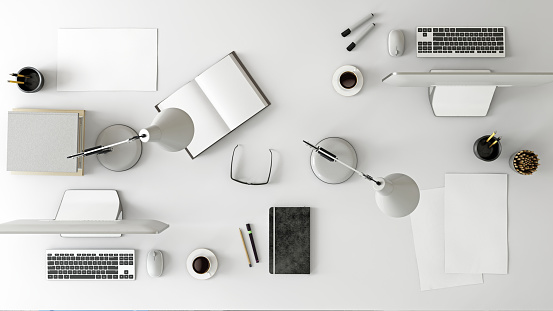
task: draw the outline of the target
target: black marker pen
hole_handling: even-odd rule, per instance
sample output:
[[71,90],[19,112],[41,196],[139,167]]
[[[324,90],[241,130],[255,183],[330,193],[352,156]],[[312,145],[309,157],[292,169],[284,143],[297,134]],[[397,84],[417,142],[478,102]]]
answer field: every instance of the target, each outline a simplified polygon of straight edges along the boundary
[[374,15],[373,13],[369,13],[371,14],[367,16],[357,22],[350,27],[345,30],[341,33],[342,37],[345,37],[349,35],[352,31],[360,26],[372,18]]
[[249,236],[252,247],[252,248],[256,262],[257,263],[259,263],[258,255],[257,254],[256,249],[250,224],[246,224],[246,226]]

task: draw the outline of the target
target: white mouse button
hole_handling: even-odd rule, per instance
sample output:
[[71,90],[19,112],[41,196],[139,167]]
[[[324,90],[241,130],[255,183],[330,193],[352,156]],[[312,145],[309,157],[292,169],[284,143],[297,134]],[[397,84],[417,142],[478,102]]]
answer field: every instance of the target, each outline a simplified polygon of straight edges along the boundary
[[157,250],[152,250],[148,253],[147,258],[147,270],[148,274],[152,277],[158,277],[162,275],[163,269],[163,255],[161,251]]
[[396,57],[400,56],[404,53],[405,45],[405,40],[403,32],[400,30],[393,30],[389,33],[388,40],[388,51],[391,56]]

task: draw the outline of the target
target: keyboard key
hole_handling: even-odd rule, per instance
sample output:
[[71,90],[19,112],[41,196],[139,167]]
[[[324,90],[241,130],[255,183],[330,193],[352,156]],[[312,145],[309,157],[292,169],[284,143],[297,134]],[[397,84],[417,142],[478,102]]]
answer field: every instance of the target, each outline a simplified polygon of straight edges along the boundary
[[68,277],[71,279],[95,279],[95,276],[93,275],[72,275]]

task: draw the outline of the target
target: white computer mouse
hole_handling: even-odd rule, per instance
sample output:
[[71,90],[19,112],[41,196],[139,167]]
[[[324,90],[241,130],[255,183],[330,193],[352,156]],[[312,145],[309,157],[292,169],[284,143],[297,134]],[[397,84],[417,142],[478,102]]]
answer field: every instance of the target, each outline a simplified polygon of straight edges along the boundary
[[391,56],[396,57],[400,56],[404,53],[405,45],[405,39],[404,35],[402,31],[395,29],[397,30],[393,30],[389,33],[388,40],[388,51]]
[[158,277],[162,275],[163,269],[163,255],[161,251],[157,250],[152,250],[148,253],[147,258],[147,268],[148,274],[152,277]]

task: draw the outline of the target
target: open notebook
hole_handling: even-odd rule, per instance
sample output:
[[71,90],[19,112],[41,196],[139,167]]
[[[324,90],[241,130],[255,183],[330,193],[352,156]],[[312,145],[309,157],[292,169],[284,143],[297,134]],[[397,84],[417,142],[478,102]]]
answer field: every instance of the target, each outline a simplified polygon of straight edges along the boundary
[[186,150],[193,159],[212,145],[269,105],[269,102],[241,62],[235,52],[231,53],[155,106],[158,111],[172,107],[180,108],[190,115],[194,123],[195,131],[193,139]]

